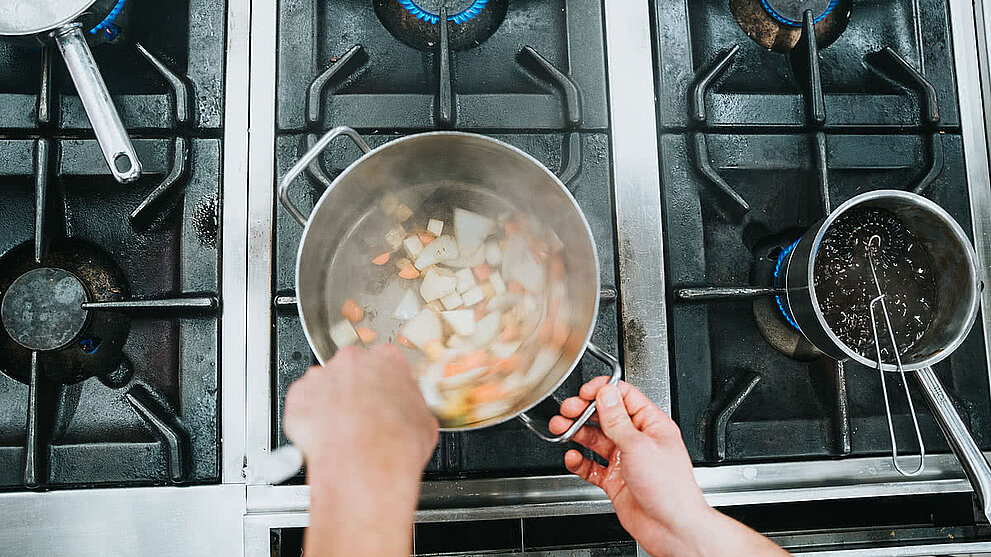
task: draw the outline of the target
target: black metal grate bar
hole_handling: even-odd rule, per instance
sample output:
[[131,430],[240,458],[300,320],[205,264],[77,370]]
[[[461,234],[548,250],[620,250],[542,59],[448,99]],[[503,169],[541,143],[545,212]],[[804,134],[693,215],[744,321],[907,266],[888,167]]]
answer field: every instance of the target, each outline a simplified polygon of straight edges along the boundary
[[741,385],[739,389],[729,400],[725,406],[716,413],[713,430],[715,453],[716,460],[721,462],[727,458],[727,447],[728,425],[733,415],[761,380],[763,378],[758,374],[751,371],[749,376]]
[[135,411],[146,422],[153,434],[163,447],[166,457],[167,472],[171,481],[180,483],[185,477],[185,453],[184,440],[178,428],[173,425],[175,419],[170,412],[159,406],[142,386],[138,385],[128,390],[124,395]]
[[184,137],[176,137],[173,141],[173,162],[169,173],[138,205],[130,214],[130,220],[132,227],[141,228],[145,226],[153,220],[153,214],[162,212],[169,206],[165,202],[170,191],[186,177],[189,171],[191,155],[190,141]]
[[81,305],[82,309],[89,310],[123,312],[190,312],[213,311],[219,308],[219,300],[212,296],[192,296],[186,297],[136,300],[85,302]]
[[917,194],[923,194],[928,188],[942,172],[944,165],[944,152],[941,134],[938,132],[934,132],[929,137],[927,154],[929,159],[929,164],[926,171],[911,190]]
[[52,123],[54,111],[54,65],[55,55],[52,47],[45,47],[42,51],[42,62],[40,87],[36,105],[36,119],[40,127],[47,127]]
[[738,44],[734,44],[722,57],[718,59],[704,72],[699,75],[692,88],[691,105],[692,117],[696,122],[703,123],[707,120],[706,106],[705,101],[706,92],[716,78],[718,78],[729,66],[742,47]]
[[41,263],[42,258],[45,248],[45,228],[46,224],[48,180],[49,176],[51,144],[49,139],[40,138],[35,141],[34,158],[35,204],[34,239],[34,258],[37,263]]
[[306,96],[307,118],[308,125],[318,126],[322,119],[322,101],[323,93],[331,83],[339,83],[361,68],[367,58],[362,45],[354,45],[341,57],[332,61],[331,65],[314,79],[308,87]]
[[707,140],[705,134],[701,132],[693,133],[693,142],[695,154],[695,161],[701,173],[723,193],[739,209],[745,213],[750,210],[750,206],[719,174],[712,165],[709,154]]
[[434,121],[439,127],[449,128],[454,126],[456,119],[456,108],[453,89],[453,79],[451,69],[451,52],[449,36],[449,27],[447,7],[446,3],[440,10],[439,21],[439,42],[437,47],[438,65],[438,91],[435,108]]
[[808,105],[809,117],[815,125],[820,126],[825,122],[826,117],[825,102],[821,79],[821,73],[817,39],[815,32],[814,15],[811,10],[805,10],[803,17],[803,25],[802,38],[806,47],[806,59],[809,82],[808,97]]
[[176,122],[182,124],[189,124],[192,120],[192,91],[186,79],[175,72],[159,58],[154,55],[140,42],[135,42],[134,45],[137,50],[155,69],[166,81],[173,90],[174,102],[174,114]]
[[27,419],[26,426],[25,460],[23,472],[23,482],[25,486],[32,488],[40,486],[42,481],[44,461],[42,451],[46,449],[40,438],[40,392],[41,386],[39,354],[36,350],[31,352],[31,362]]

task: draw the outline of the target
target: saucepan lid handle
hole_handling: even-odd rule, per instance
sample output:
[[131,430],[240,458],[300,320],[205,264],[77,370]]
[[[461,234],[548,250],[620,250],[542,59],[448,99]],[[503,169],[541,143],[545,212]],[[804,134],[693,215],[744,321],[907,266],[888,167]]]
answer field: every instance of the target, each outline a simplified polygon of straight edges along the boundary
[[[551,443],[563,443],[569,441],[590,419],[596,408],[596,404],[594,400],[564,433],[556,436],[549,434],[549,430],[536,419],[524,412],[519,417],[526,427],[540,438]],[[587,346],[587,352],[606,364],[611,368],[611,374],[608,384],[615,385],[622,377],[622,366],[617,358],[590,342]]]
[[291,200],[289,196],[289,187],[304,170],[321,154],[334,139],[341,135],[345,135],[354,142],[363,153],[368,153],[371,149],[354,129],[344,126],[339,126],[330,130],[322,137],[299,159],[282,179],[279,184],[279,199],[282,204],[291,215],[301,226],[305,226],[307,219]]

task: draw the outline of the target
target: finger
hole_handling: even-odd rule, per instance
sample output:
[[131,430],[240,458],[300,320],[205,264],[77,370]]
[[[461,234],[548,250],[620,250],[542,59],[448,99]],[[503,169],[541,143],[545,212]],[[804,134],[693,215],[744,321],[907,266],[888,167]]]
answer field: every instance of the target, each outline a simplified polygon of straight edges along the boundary
[[[601,456],[604,460],[608,460],[615,449],[615,445],[599,428],[591,426],[584,426],[575,433],[571,440]],[[550,420],[550,430],[554,435],[559,435],[565,432],[575,422],[560,416],[556,416]]]
[[[623,395],[624,403],[635,426],[642,431],[650,430],[652,434],[669,435],[676,430],[676,426],[669,416],[658,407],[645,395],[635,387],[624,381],[619,381],[616,385]],[[562,406],[561,413],[567,417],[577,417],[586,408],[582,405],[584,400],[593,400],[597,392],[607,383],[609,378],[605,376],[600,376],[591,380],[583,386],[579,397],[574,397],[565,400]]]
[[598,422],[602,430],[615,444],[621,450],[625,450],[638,440],[642,434],[636,428],[631,420],[629,412],[624,403],[623,396],[619,388],[613,385],[607,385],[598,390],[596,397],[597,411],[599,415]]
[[565,455],[565,465],[568,470],[588,482],[602,488],[602,483],[607,476],[607,472],[606,468],[582,456],[580,452],[576,450],[569,450]]
[[571,397],[566,399],[561,403],[560,412],[561,415],[567,418],[576,418],[582,414],[591,402],[578,397]]
[[610,377],[606,376],[597,376],[590,380],[582,386],[579,392],[580,398],[590,402],[595,399],[596,394],[600,388],[608,383]]

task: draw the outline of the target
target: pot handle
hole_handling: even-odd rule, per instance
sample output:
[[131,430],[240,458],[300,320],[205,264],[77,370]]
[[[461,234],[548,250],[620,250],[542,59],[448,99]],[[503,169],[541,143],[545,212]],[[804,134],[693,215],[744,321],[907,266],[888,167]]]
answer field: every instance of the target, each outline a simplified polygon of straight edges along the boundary
[[341,135],[347,135],[364,154],[372,150],[354,129],[346,126],[339,126],[330,130],[315,143],[293,166],[280,182],[278,191],[280,201],[293,218],[301,225],[305,227],[307,219],[302,213],[292,202],[289,197],[289,186],[326,148],[334,139]]
[[64,59],[111,173],[118,182],[123,183],[133,182],[141,176],[142,166],[112,100],[78,22],[61,27],[53,33],[53,39]]
[[960,462],[980,501],[982,510],[985,516],[991,519],[991,466],[969,432],[938,378],[930,366],[917,371],[919,381],[939,425]]
[[[596,404],[594,400],[581,415],[564,433],[556,436],[550,433],[548,427],[542,424],[538,425],[538,420],[530,416],[525,412],[519,415],[520,420],[538,437],[550,443],[563,443],[569,441],[588,421],[595,411]],[[608,384],[615,385],[622,377],[623,372],[621,363],[612,355],[590,342],[587,346],[587,352],[591,354],[609,366],[612,371]]]

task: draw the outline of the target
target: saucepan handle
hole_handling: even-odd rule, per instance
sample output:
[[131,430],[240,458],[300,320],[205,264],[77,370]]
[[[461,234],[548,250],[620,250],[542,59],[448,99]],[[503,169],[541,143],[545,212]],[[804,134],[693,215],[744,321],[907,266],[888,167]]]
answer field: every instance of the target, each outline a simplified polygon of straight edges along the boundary
[[341,135],[345,135],[354,142],[357,147],[364,153],[368,153],[371,149],[354,129],[344,126],[339,126],[330,130],[323,136],[301,157],[281,180],[279,186],[279,198],[284,207],[301,226],[305,226],[307,219],[293,203],[289,197],[289,186],[326,148],[334,139]]
[[77,22],[63,27],[53,33],[53,38],[64,59],[112,175],[119,183],[128,183],[140,178],[142,168],[130,139],[116,109],[81,29]]
[[[520,420],[538,437],[550,443],[563,443],[568,441],[577,433],[580,428],[586,424],[595,411],[596,404],[594,400],[581,415],[564,433],[556,436],[550,433],[548,427],[525,412],[519,415]],[[608,384],[615,385],[622,377],[622,366],[618,359],[590,342],[587,346],[587,352],[591,354],[609,366],[612,371]]]
[[918,370],[917,374],[923,391],[933,411],[935,418],[961,464],[974,489],[980,500],[985,516],[991,519],[991,466],[974,440],[932,368],[927,367]]

